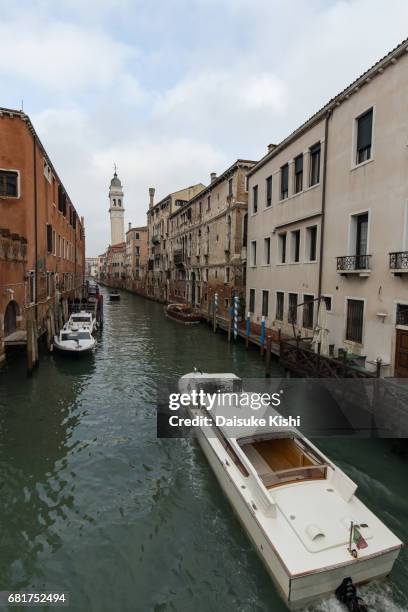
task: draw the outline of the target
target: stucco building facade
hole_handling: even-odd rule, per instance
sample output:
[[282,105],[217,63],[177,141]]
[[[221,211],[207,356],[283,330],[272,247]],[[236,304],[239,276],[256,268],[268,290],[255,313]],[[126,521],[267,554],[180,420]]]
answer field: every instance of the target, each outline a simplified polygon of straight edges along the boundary
[[249,246],[247,280],[247,303],[252,323],[259,323],[264,315],[268,329],[281,329],[285,334],[301,333],[302,337],[311,335],[316,322],[319,298],[326,299],[328,340],[336,356],[338,349],[365,357],[365,367],[373,369],[380,358],[382,375],[408,376],[408,118],[406,110],[408,99],[408,43],[404,42],[366,72],[276,147],[271,147],[265,156],[249,173]]

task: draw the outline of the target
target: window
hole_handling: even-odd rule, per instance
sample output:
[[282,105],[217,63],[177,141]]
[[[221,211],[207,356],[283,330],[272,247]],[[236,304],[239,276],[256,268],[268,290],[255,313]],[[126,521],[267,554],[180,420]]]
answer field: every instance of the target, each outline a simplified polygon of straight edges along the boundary
[[53,250],[53,232],[51,224],[46,223],[46,234],[47,248],[47,252],[52,254]]
[[270,263],[270,237],[268,237],[264,239],[264,263],[265,265],[269,265]]
[[209,195],[207,198],[207,211],[210,211],[211,207],[211,198]]
[[243,223],[243,247],[246,247],[247,245],[248,226],[248,216],[247,212],[244,216]]
[[47,272],[46,275],[46,290],[47,298],[51,297],[53,292],[52,289],[53,274],[51,272]]
[[360,164],[370,159],[372,150],[372,133],[373,113],[373,109],[371,109],[357,119],[357,135],[356,158],[356,164]]
[[262,293],[262,316],[268,317],[268,309],[269,295],[269,291],[265,290],[263,290]]
[[300,230],[296,230],[291,232],[291,258],[292,262],[299,262],[300,258]]
[[320,181],[320,161],[321,147],[319,143],[310,148],[310,186],[317,185]]
[[139,240],[139,234],[137,231],[135,234],[135,239],[138,240]]
[[313,329],[314,309],[314,295],[304,295],[303,298],[304,305],[303,306],[303,327],[307,329]]
[[281,200],[288,198],[288,194],[289,172],[289,166],[290,165],[286,164],[285,165],[281,167]]
[[280,263],[285,263],[286,261],[286,233],[279,234],[278,239],[279,260]]
[[57,252],[57,237],[55,229],[54,231],[53,229],[52,236],[53,251],[52,251],[54,256],[56,256]]
[[28,303],[31,304],[35,303],[35,272],[31,270],[28,274],[27,280],[28,298]]
[[231,268],[227,267],[225,269],[225,282],[228,283],[230,282],[230,269]]
[[296,324],[297,322],[297,309],[298,297],[296,293],[289,293],[289,299],[288,318],[288,322],[292,324]]
[[295,158],[295,174],[294,189],[295,193],[298,193],[302,191],[303,187],[303,153]]
[[7,197],[18,197],[18,173],[12,171],[0,170],[0,196]]
[[362,300],[347,299],[347,311],[346,334],[346,340],[352,341],[358,343],[362,343],[363,327],[364,303]]
[[253,208],[253,214],[257,213],[258,207],[258,185],[255,185],[253,188],[253,196],[252,200]]
[[283,321],[284,308],[284,293],[282,292],[276,292],[276,319],[280,321]]
[[332,298],[329,296],[323,296],[323,299],[325,303],[327,312],[330,312],[332,309]]
[[308,261],[316,261],[317,257],[317,226],[313,226],[306,229],[306,256]]
[[231,177],[228,181],[228,195],[231,196],[233,195],[233,180]]
[[356,230],[356,243],[355,254],[358,256],[362,256],[367,254],[368,238],[368,213],[365,213],[355,216]]
[[272,203],[272,176],[269,176],[266,180],[266,207],[270,207]]
[[256,266],[257,254],[257,245],[256,241],[252,241],[251,244],[251,262],[252,266]]
[[255,289],[250,289],[249,310],[251,314],[255,312]]

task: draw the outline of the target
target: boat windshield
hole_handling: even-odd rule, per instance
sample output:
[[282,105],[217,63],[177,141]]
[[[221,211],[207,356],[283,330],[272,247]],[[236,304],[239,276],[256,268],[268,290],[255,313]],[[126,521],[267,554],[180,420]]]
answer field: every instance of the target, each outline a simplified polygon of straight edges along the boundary
[[90,321],[90,316],[84,315],[86,316],[73,315],[72,318],[73,321],[78,322],[84,322],[89,323]]
[[79,331],[77,335],[79,340],[89,340],[91,337],[89,332],[85,331]]
[[78,340],[78,334],[71,333],[65,332],[67,333],[62,333],[61,338],[62,341]]
[[327,466],[322,458],[312,448],[308,446],[305,440],[297,438],[273,438],[261,439],[243,440],[239,442],[242,449],[252,464],[266,488],[272,488],[284,484],[308,480],[318,480],[326,478]]

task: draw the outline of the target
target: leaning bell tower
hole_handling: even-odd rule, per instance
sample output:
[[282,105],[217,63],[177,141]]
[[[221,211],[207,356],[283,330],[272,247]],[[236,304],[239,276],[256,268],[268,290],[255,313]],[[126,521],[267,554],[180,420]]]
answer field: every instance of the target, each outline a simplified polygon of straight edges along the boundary
[[123,198],[124,194],[121,182],[117,175],[116,169],[110,183],[109,192],[109,201],[110,205],[109,210],[111,226],[111,243],[112,245],[124,242],[125,241],[124,226],[124,215]]

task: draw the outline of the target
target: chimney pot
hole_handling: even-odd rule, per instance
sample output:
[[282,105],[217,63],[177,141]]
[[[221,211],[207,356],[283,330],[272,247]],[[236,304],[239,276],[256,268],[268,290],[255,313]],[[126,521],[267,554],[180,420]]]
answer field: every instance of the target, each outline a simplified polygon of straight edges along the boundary
[[132,226],[131,222],[129,222],[128,227],[129,231],[130,230]]
[[214,172],[213,172],[210,174],[211,182],[212,183],[216,180],[217,176],[218,175]]
[[269,152],[273,151],[276,147],[278,145],[274,144],[269,144],[267,148],[268,148],[268,152]]

